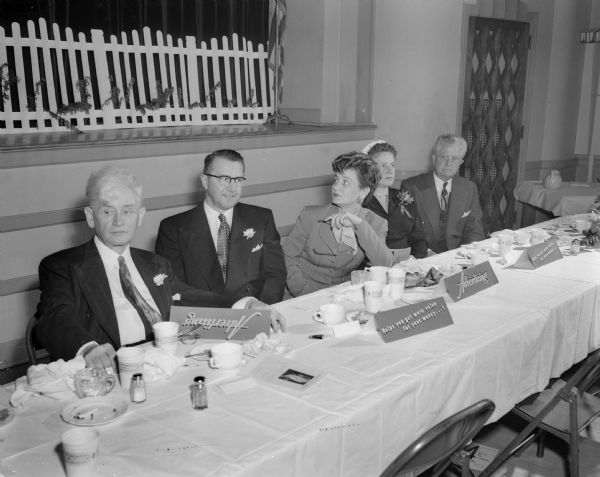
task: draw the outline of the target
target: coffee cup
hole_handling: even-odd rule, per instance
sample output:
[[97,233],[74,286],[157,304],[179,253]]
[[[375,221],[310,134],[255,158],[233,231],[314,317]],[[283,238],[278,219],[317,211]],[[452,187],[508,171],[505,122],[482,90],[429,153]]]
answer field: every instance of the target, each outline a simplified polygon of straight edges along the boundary
[[136,373],[141,373],[143,369],[144,358],[145,352],[143,348],[135,347],[122,347],[116,352],[119,369],[119,374],[121,386],[127,390],[129,387],[132,375]]
[[575,219],[573,226],[579,233],[583,233],[587,231],[591,228],[592,224],[590,220],[577,219],[576,221]]
[[488,255],[483,252],[479,250],[474,250],[470,252],[470,259],[472,264],[474,265],[478,265],[484,262],[489,260],[489,259]]
[[545,242],[548,237],[548,234],[542,229],[537,228],[533,228],[530,232],[531,238],[531,245],[534,245],[539,244]]
[[346,312],[345,308],[341,305],[336,303],[331,303],[329,304],[321,305],[318,311],[313,315],[313,319],[327,326],[332,326],[341,323],[345,320]]
[[97,367],[99,368],[85,368],[76,372],[73,377],[73,384],[75,392],[79,398],[102,396],[107,394],[113,390],[116,382],[116,377],[113,375],[108,375],[104,368]]
[[516,232],[515,230],[515,235],[516,241],[518,245],[526,245],[530,243],[531,237],[530,233],[526,231],[522,230],[517,230]]
[[388,270],[389,286],[389,297],[392,299],[397,299],[401,297],[404,293],[405,280],[406,276],[406,272],[403,268],[393,267]]
[[216,368],[226,370],[231,370],[239,367],[242,361],[243,349],[241,345],[237,343],[227,342],[216,344],[211,349],[211,357],[209,361],[209,366],[212,368]]
[[367,272],[367,281],[379,281],[382,285],[386,285],[387,281],[387,274],[388,268],[383,266],[372,266],[365,269]]
[[76,428],[65,431],[61,437],[63,454],[66,473],[67,477],[90,477],[94,475],[94,470],[97,453],[100,433],[96,430],[87,428]]
[[498,251],[501,256],[505,257],[511,252],[513,244],[513,236],[510,234],[498,234]]
[[377,313],[382,308],[383,302],[383,290],[384,286],[381,282],[373,280],[365,281],[364,288],[364,296],[365,308],[367,312],[373,313]]
[[170,354],[175,355],[177,352],[178,339],[179,323],[170,321],[162,321],[152,325],[155,339],[155,346],[164,350]]

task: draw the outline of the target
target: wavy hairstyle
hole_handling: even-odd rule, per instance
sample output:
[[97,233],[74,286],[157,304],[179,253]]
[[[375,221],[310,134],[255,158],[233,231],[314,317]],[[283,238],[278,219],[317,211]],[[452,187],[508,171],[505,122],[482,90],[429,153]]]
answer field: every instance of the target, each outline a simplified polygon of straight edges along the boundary
[[362,153],[354,151],[340,155],[333,160],[332,165],[334,173],[341,173],[347,170],[351,169],[355,170],[359,183],[362,188],[367,187],[373,190],[378,183],[381,177],[378,167],[374,160]]

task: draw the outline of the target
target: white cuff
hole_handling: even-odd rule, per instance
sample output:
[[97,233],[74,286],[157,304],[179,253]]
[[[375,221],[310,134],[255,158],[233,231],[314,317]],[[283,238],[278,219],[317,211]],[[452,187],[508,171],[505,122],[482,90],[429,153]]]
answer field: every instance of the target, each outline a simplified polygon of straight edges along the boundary
[[75,356],[75,357],[82,356],[83,356],[85,352],[86,352],[100,345],[98,343],[94,341],[90,341],[81,346],[78,350]]
[[231,308],[234,309],[249,309],[250,307],[253,303],[258,301],[259,300],[252,296],[250,296],[242,298],[234,303]]

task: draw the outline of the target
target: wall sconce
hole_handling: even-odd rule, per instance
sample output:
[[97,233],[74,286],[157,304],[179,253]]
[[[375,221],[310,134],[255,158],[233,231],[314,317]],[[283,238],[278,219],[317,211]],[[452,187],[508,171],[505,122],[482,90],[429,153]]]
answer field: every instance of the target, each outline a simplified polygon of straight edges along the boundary
[[600,43],[600,29],[592,29],[588,30],[585,30],[580,33],[580,43]]

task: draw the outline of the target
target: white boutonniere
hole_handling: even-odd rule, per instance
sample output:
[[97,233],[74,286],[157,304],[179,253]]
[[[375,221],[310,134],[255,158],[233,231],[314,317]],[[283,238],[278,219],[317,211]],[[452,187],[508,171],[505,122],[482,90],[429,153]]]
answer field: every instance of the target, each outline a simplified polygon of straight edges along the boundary
[[247,240],[251,239],[255,234],[256,233],[254,229],[253,228],[249,228],[245,230],[244,229],[243,235]]
[[406,207],[414,202],[414,196],[408,191],[403,190],[399,191],[397,195],[399,207],[402,214],[406,215],[409,218],[413,218]]
[[255,252],[261,249],[262,249],[263,245],[261,242],[260,244],[259,244],[252,248],[251,253]]
[[156,286],[162,286],[164,282],[168,275],[161,273],[154,276],[153,280]]
[[461,217],[462,218],[468,217],[470,215],[471,211],[472,210],[467,210],[469,211],[464,212]]
[[172,301],[180,301],[181,299],[181,294],[179,293],[177,293],[172,296]]

